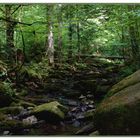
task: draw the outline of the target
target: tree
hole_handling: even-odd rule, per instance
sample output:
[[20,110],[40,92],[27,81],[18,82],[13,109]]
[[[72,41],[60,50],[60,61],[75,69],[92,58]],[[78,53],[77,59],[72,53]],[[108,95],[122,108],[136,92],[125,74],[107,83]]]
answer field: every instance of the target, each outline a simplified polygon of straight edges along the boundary
[[139,51],[139,46],[138,39],[139,37],[137,31],[138,31],[138,27],[136,26],[137,24],[135,13],[135,5],[128,5],[128,10],[129,14],[128,12],[129,16],[128,15],[129,19],[129,22],[130,20],[129,27],[129,32],[131,45],[132,51],[132,55],[135,62],[139,61],[140,56]]
[[54,46],[53,31],[53,25],[52,21],[51,17],[52,19],[53,5],[47,5],[46,8],[47,22],[47,30],[48,28],[47,32],[48,36],[47,34],[47,54],[49,62],[49,64],[53,66],[54,64]]

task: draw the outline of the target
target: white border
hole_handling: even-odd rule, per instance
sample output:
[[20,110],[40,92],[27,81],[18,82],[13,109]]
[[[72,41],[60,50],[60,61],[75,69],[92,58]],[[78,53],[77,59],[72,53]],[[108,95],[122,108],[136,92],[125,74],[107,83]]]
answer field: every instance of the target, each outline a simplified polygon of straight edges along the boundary
[[0,0],[0,3],[140,3],[140,0],[20,0],[22,1],[18,0]]

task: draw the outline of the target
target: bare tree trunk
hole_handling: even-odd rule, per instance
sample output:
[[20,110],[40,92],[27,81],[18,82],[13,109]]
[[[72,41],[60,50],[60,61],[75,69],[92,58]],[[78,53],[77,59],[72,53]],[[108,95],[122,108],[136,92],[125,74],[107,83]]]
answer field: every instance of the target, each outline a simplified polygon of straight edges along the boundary
[[58,62],[60,63],[61,62],[62,52],[61,53],[62,49],[62,8],[60,4],[58,5],[59,7],[58,6],[59,10],[59,13],[57,17],[58,23],[58,51],[57,49],[58,53],[57,51],[58,57]]
[[14,62],[15,58],[14,49],[14,28],[16,24],[12,22],[9,22],[12,20],[11,9],[12,6],[10,5],[5,5],[5,17],[7,21],[6,22],[6,45],[8,54],[8,58],[13,61],[10,62]]
[[47,23],[48,31],[47,44],[46,48],[47,46],[47,54],[49,62],[49,64],[53,66],[54,64],[54,46],[53,31],[53,27],[51,17],[51,15],[53,7],[52,5],[47,5],[47,9],[46,7],[47,11],[47,13],[48,25]]

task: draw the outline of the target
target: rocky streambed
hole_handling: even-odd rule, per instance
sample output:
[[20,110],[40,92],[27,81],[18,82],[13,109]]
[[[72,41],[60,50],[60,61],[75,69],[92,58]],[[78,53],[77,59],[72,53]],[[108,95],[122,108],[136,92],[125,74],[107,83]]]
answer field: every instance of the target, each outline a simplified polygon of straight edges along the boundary
[[8,99],[3,96],[4,88],[1,92],[0,99],[5,102],[1,102],[0,111],[0,134],[3,135],[91,135],[97,135],[98,133],[97,129],[94,124],[93,117],[96,109],[96,105],[101,101],[112,86],[117,83],[118,77],[118,65],[114,64],[105,63],[101,63],[95,60],[94,63],[87,63],[86,67],[82,66],[56,67],[48,73],[49,75],[45,83],[43,83],[40,87],[40,83],[33,81],[28,81],[25,85],[27,90],[27,94],[19,94],[14,98]]

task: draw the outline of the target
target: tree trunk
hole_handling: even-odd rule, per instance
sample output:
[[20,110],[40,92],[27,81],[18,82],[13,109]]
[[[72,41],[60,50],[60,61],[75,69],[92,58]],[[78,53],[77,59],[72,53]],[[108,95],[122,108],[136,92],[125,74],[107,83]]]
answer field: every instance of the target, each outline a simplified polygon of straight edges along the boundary
[[78,6],[76,6],[77,12],[77,22],[76,26],[77,30],[77,42],[78,54],[80,54],[80,24],[78,20],[79,20],[79,13]]
[[71,21],[72,23],[71,19],[72,21],[72,11],[70,6],[68,6],[68,8],[67,19],[69,23],[68,30],[68,35],[69,41],[68,45],[69,43],[68,48],[68,59],[69,63],[72,57],[72,47],[73,49],[72,45],[72,41],[73,37],[72,39],[73,33],[73,29]]
[[12,20],[11,9],[12,6],[10,5],[5,5],[5,17],[7,21],[6,22],[6,44],[8,55],[9,60],[11,60],[11,62],[14,62],[15,58],[14,47],[14,28],[16,24],[12,22],[8,22]]
[[58,47],[57,51],[58,51],[57,53],[58,59],[59,64],[61,61],[62,51],[61,53],[62,49],[62,9],[60,4],[58,8],[59,8],[59,13],[57,17],[58,23]]
[[72,30],[73,32],[72,28],[72,24],[70,22],[69,24],[69,35],[68,33],[69,39],[69,47],[68,58],[70,58],[71,60],[72,56]]
[[[139,47],[137,34],[136,29],[136,24],[134,23],[135,19],[133,15],[129,15],[129,19],[131,22],[129,25],[129,32],[131,45],[132,51],[132,55],[135,62],[139,61]],[[128,7],[128,11],[130,12],[134,12],[134,6],[133,5],[129,5]]]
[[47,43],[47,54],[49,62],[49,63],[52,67],[54,64],[54,46],[53,31],[53,27],[51,17],[52,9],[53,9],[52,5],[47,5],[47,9],[46,7],[47,11],[47,20],[48,18],[47,24],[48,22],[47,26],[48,30]]

